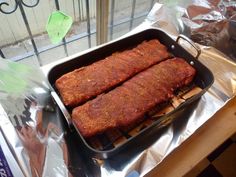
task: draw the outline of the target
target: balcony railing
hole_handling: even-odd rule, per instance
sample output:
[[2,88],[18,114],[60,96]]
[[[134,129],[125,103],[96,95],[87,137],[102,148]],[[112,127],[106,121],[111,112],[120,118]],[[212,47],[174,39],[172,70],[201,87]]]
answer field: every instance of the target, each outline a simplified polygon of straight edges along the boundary
[[[0,0],[0,57],[16,61],[29,61],[34,60],[42,65],[77,52],[108,41],[118,37],[137,26],[145,17],[155,2],[154,0],[73,0],[4,0]],[[71,29],[61,43],[55,45],[51,43],[45,31],[46,22],[49,14],[56,10],[60,10],[71,16],[74,21]]]

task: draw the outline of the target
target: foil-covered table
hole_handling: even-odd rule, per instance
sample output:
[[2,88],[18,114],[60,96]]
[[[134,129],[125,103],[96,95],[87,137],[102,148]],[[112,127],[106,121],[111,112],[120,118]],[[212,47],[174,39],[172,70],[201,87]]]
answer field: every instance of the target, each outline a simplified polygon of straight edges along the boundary
[[[73,58],[94,49],[88,50],[63,59],[48,65],[40,69],[33,69],[25,66],[12,64],[5,61],[1,61],[1,70],[10,74],[15,79],[8,78],[2,79],[0,84],[4,84],[4,81],[8,80],[11,84],[15,84],[13,80],[18,79],[20,88],[9,90],[5,89],[1,89],[0,108],[0,121],[1,133],[24,176],[97,176],[102,177],[111,176],[115,176],[119,177],[132,175],[137,176],[143,176],[158,165],[167,156],[177,148],[218,111],[230,100],[236,95],[236,64],[226,56],[213,48],[199,45],[202,51],[199,60],[209,68],[214,74],[215,80],[212,86],[201,98],[198,102],[193,112],[189,115],[178,119],[159,131],[154,140],[148,147],[142,149],[138,148],[129,150],[111,158],[103,161],[92,158],[83,153],[81,146],[78,142],[76,133],[69,130],[59,109],[51,99],[50,88],[47,84],[47,80],[42,75],[42,70],[46,76],[50,68],[59,63]],[[171,37],[176,38],[180,27],[180,23],[173,23],[173,17],[166,15],[166,7],[161,4],[156,3],[146,19],[142,24],[123,37],[148,28],[158,28],[168,33]],[[182,40],[181,45],[185,46],[191,53],[194,50]]]

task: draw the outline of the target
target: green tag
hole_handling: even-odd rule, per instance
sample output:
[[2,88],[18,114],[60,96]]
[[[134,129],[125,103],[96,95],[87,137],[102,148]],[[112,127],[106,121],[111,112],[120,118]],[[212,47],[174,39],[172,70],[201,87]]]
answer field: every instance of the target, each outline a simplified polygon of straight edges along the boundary
[[57,44],[62,41],[62,40],[65,36],[71,27],[71,26],[73,22],[72,17],[69,16],[60,11],[54,11],[49,17],[46,27],[46,29],[48,33],[50,39],[53,44]]

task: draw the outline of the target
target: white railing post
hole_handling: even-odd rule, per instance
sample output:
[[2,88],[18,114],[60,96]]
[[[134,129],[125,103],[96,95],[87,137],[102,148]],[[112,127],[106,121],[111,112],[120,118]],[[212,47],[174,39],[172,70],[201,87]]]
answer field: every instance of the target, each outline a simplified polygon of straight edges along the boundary
[[103,43],[107,42],[108,36],[108,24],[109,6],[109,0],[97,0],[96,3],[96,33],[97,45],[99,45]]

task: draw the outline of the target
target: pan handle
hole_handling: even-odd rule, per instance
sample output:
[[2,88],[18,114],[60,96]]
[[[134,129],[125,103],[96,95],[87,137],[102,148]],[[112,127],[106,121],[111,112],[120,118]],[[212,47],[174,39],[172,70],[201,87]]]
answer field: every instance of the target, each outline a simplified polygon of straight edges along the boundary
[[197,54],[195,58],[198,59],[199,55],[200,57],[201,51],[200,47],[196,45],[193,41],[184,35],[181,34],[177,37],[176,42],[179,43],[179,40],[182,39],[186,41],[193,47],[194,47],[194,48],[197,52]]

